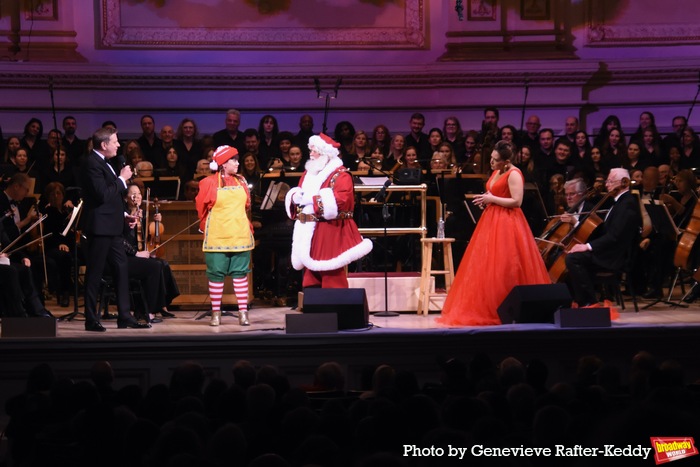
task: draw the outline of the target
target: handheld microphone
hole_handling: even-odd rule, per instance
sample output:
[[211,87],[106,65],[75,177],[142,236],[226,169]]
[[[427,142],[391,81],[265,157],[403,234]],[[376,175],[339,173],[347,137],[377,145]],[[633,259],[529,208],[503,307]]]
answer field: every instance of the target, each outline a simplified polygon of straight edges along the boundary
[[120,154],[117,156],[117,160],[120,168],[124,168],[127,164],[124,155]]

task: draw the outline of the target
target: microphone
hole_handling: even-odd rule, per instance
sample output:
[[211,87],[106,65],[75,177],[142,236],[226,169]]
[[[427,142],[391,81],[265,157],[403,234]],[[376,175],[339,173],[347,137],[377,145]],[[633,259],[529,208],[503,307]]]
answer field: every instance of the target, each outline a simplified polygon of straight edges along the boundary
[[338,92],[343,80],[342,77],[339,77],[336,82],[334,89],[334,98],[337,98]]
[[124,168],[127,164],[124,155],[120,154],[117,156],[117,160],[120,168]]
[[319,78],[314,78],[314,82],[316,91],[317,93],[317,97],[320,98],[321,91],[321,87],[320,83]]
[[379,190],[378,194],[375,199],[377,203],[378,202],[384,203],[386,197],[386,193],[387,189],[391,184],[392,183],[391,179],[388,179],[383,185],[381,189]]

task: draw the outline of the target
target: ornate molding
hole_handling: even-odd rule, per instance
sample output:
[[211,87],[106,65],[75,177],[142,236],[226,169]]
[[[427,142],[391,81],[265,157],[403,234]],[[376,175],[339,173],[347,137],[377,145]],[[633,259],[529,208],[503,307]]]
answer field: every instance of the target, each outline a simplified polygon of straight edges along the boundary
[[[531,86],[575,86],[590,85],[598,82],[618,85],[644,83],[697,83],[697,67],[692,66],[671,68],[660,66],[655,69],[632,67],[621,69],[605,69],[603,73],[599,73],[596,65],[578,62],[580,68],[566,66],[545,71],[539,66],[536,71],[522,67],[518,71],[486,69],[482,72],[448,71],[441,69],[424,72],[384,72],[349,74],[343,74],[343,89],[427,89],[450,88],[461,89],[521,85],[526,75]],[[312,89],[314,78],[319,78],[323,82],[335,82],[338,74],[330,75],[293,73],[274,75],[270,73],[261,73],[257,75],[164,73],[145,75],[124,73],[118,74],[105,74],[86,71],[69,73],[39,72],[6,72],[0,73],[0,89],[45,89],[50,75],[56,89],[75,90],[147,91],[152,90],[207,91],[233,91],[240,90],[263,91],[301,89]]]
[[599,24],[592,22],[588,28],[587,34],[589,46],[602,46],[639,45],[666,45],[695,44],[700,43],[700,25],[696,24],[647,24],[625,25],[613,25]]
[[319,28],[307,27],[285,28],[262,28],[246,27],[226,29],[220,28],[173,28],[151,27],[147,28],[123,26],[121,20],[121,0],[100,0],[101,13],[99,47],[108,48],[185,49],[235,50],[246,49],[349,49],[427,49],[427,42],[425,26],[425,0],[404,0],[404,9],[405,19],[403,27],[351,28]]

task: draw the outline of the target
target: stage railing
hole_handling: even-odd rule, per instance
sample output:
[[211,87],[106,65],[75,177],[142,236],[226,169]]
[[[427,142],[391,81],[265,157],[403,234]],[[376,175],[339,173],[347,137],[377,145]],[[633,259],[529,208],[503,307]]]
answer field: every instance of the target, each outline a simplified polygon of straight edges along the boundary
[[[425,238],[427,231],[426,222],[427,184],[413,185],[396,185],[392,184],[386,188],[388,195],[394,192],[420,192],[420,226],[416,227],[387,227],[386,232],[389,236],[412,234],[416,234],[421,236],[421,238]],[[373,185],[354,185],[355,192],[360,193],[369,193],[378,192],[382,189],[382,185],[377,186]],[[384,234],[384,228],[358,228],[361,234],[367,236],[380,236]],[[366,205],[374,205],[381,206],[382,203],[367,201]]]

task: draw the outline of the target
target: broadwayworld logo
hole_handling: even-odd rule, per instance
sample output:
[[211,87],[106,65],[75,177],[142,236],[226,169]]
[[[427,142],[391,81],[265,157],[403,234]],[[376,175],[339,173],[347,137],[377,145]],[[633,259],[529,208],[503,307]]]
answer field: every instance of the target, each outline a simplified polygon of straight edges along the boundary
[[655,452],[655,459],[656,465],[658,465],[685,458],[698,454],[698,450],[695,445],[693,437],[677,438],[679,437],[650,437],[651,444]]

